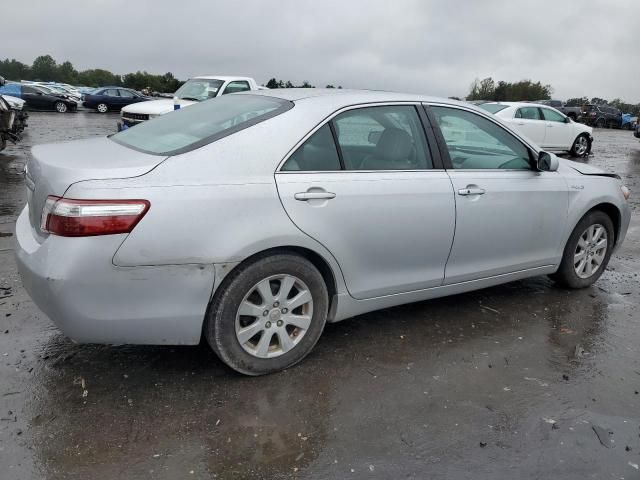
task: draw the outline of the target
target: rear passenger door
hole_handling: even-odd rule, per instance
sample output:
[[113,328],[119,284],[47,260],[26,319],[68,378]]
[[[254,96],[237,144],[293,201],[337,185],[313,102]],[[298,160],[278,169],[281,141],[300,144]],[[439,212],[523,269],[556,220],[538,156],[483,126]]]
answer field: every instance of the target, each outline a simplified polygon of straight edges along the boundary
[[452,243],[455,224],[455,206],[451,183],[441,164],[438,152],[429,148],[435,144],[429,127],[426,136],[423,122],[427,121],[423,111],[414,104],[357,107],[344,110],[312,132],[284,162],[276,173],[277,186],[284,207],[293,222],[304,232],[324,245],[340,263],[349,293],[358,300],[439,286],[443,282],[445,265]]
[[103,99],[100,100],[107,104],[111,108],[121,108],[120,104],[121,100],[117,89],[107,89],[102,93]]
[[546,132],[545,123],[538,107],[530,106],[525,107],[521,107],[516,110],[514,121],[517,130],[521,131],[526,136],[539,146],[544,147],[546,146]]

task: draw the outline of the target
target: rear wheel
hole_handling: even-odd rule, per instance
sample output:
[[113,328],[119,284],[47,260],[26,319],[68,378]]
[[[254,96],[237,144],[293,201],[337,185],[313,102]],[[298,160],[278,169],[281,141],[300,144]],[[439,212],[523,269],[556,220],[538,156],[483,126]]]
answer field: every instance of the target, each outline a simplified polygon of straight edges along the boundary
[[588,136],[585,134],[580,134],[575,140],[570,151],[570,154],[575,157],[582,157],[586,155],[589,151],[590,147],[590,142]]
[[54,106],[56,111],[59,113],[63,113],[67,112],[68,109],[66,104],[63,102],[60,101],[56,102]]
[[104,103],[101,103],[97,105],[97,111],[100,113],[106,113],[108,110],[108,105]]
[[599,118],[596,122],[595,126],[598,128],[604,128],[605,126],[605,120],[601,118]]
[[208,313],[204,333],[209,344],[223,362],[238,372],[249,375],[260,375],[274,372],[290,367],[304,358],[318,341],[325,325],[328,309],[328,292],[322,276],[315,266],[303,257],[286,254],[277,254],[259,259],[231,273],[216,295]]
[[596,210],[583,217],[574,229],[565,247],[562,260],[558,271],[550,277],[558,283],[569,288],[584,288],[593,284],[605,270],[609,261],[615,238],[613,223],[608,215],[601,211]]

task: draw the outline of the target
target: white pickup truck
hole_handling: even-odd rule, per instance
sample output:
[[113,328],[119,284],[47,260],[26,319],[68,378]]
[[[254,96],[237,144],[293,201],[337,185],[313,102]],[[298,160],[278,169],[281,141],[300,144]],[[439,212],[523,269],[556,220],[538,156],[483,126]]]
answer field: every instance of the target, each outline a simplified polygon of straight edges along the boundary
[[198,102],[226,94],[252,90],[261,90],[267,88],[258,85],[254,79],[249,77],[225,76],[210,75],[194,77],[183,84],[175,93],[173,99],[163,99],[141,102],[125,106],[121,111],[121,121],[117,123],[119,131],[147,120],[170,112],[176,109],[188,106]]

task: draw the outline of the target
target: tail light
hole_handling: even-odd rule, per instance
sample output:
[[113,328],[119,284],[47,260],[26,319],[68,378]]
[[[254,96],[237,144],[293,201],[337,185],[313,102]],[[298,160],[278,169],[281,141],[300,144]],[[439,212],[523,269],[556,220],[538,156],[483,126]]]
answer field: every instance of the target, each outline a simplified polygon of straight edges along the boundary
[[70,199],[53,196],[49,196],[43,209],[41,221],[41,230],[55,235],[70,237],[92,236],[130,233],[150,208],[150,203],[146,200],[88,200]]

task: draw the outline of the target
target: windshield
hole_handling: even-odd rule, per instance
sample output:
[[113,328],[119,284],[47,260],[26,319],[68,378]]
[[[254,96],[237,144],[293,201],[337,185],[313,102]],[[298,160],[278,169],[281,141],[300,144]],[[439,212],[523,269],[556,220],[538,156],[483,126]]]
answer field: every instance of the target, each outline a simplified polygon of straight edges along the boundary
[[293,103],[279,98],[243,94],[225,96],[206,102],[168,113],[155,119],[147,121],[111,136],[112,140],[120,144],[142,152],[159,155],[170,155],[182,153],[198,148],[284,112],[293,107]]
[[502,110],[506,109],[509,105],[505,105],[496,103],[487,103],[479,105],[479,107],[489,112],[494,114]]
[[224,82],[218,79],[200,79],[197,78],[189,80],[184,84],[175,92],[174,96],[180,99],[196,101],[201,101],[216,97],[217,94]]

